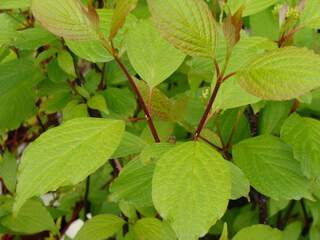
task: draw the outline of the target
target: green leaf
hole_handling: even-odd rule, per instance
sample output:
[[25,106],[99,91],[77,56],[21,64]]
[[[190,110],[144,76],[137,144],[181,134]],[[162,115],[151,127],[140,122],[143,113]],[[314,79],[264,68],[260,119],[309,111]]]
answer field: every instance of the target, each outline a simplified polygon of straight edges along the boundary
[[85,7],[80,0],[54,0],[56,1],[48,0],[32,0],[32,11],[35,17],[41,24],[43,26],[51,32],[57,35],[66,39],[77,40],[93,40],[98,38],[97,29],[98,24],[92,15],[88,11]]
[[0,176],[2,179],[5,185],[11,193],[14,193],[16,185],[17,165],[17,161],[14,155],[8,152],[5,152],[2,159],[0,155]]
[[31,6],[31,1],[33,0],[1,0],[0,5],[0,9],[4,10],[7,9],[12,9],[27,8]]
[[281,129],[281,138],[290,145],[292,146],[295,158],[300,161],[302,170],[305,175],[310,178],[318,178],[320,170],[320,121],[310,118],[303,118],[296,114],[295,114],[288,118]]
[[116,0],[116,7],[112,17],[111,27],[109,36],[109,40],[112,40],[117,34],[120,28],[124,25],[127,15],[136,7],[138,0]]
[[252,15],[261,11],[279,2],[279,0],[231,0],[233,1],[228,1],[228,5],[230,8],[233,15],[243,4],[245,8],[242,15],[243,17],[247,16]]
[[65,50],[63,50],[58,53],[58,55],[57,60],[60,67],[64,72],[73,77],[76,77],[75,68],[73,58],[69,52]]
[[170,231],[165,231],[165,223],[161,222],[159,219],[153,218],[145,218],[138,220],[133,227],[133,230],[137,239],[138,240],[165,240],[163,239],[170,240],[175,240],[176,238],[174,232]]
[[10,130],[16,128],[25,120],[32,115],[35,109],[36,93],[33,88],[39,81],[40,73],[38,68],[34,65],[32,61],[20,59],[18,60],[14,60],[6,63],[0,64],[0,130],[4,130],[6,129]]
[[266,225],[262,225],[258,224],[260,225],[255,225],[248,227],[244,228],[238,232],[234,238],[231,239],[234,240],[258,240],[256,239],[263,240],[285,240],[283,234],[280,230],[271,228],[271,227]]
[[217,220],[221,218],[225,211],[230,197],[231,187],[230,173],[229,168],[219,153],[203,143],[199,142],[188,142],[177,146],[170,150],[158,160],[153,178],[152,191],[152,196],[155,207],[163,218],[169,222],[175,231],[179,239],[184,240],[193,240],[205,235],[209,229]]
[[139,75],[147,82],[150,88],[153,88],[168,78],[182,63],[185,57],[185,55],[164,40],[148,20],[142,20],[133,28],[129,32],[127,38],[127,49],[130,62]]
[[14,209],[16,213],[28,198],[43,194],[49,191],[53,191],[62,186],[74,185],[78,183],[94,172],[105,163],[112,154],[119,144],[124,130],[124,123],[121,121],[90,118],[80,118],[71,120],[60,126],[47,131],[31,144],[28,147],[23,154],[19,168],[20,173],[18,178],[17,193]]
[[148,0],[149,9],[152,15],[154,21],[162,36],[177,48],[189,55],[213,58],[215,54],[216,34],[216,25],[210,10],[206,3],[202,0]]
[[169,150],[175,146],[176,145],[165,142],[161,142],[163,143],[154,143],[145,147],[141,152],[140,157],[141,162],[146,165],[151,163],[158,159]]
[[253,187],[263,194],[276,200],[293,199],[297,200],[303,198],[311,198],[309,190],[309,183],[300,170],[300,163],[294,159],[291,148],[278,138],[270,135],[262,135],[264,136],[255,137],[241,142],[233,147],[233,155],[235,163],[240,167],[248,178]]
[[63,110],[62,113],[63,117],[63,121],[67,121],[76,118],[88,117],[88,112],[87,105],[83,103],[80,103],[76,100],[72,100],[74,101],[70,101]]
[[106,89],[103,93],[106,99],[108,105],[108,109],[117,116],[121,118],[126,119],[134,114],[135,111],[137,106],[137,102],[134,95],[133,94],[130,90],[126,88],[122,89],[116,88],[110,88],[112,87]]
[[32,234],[41,232],[46,230],[50,230],[57,234],[57,230],[55,224],[51,215],[39,200],[30,199],[23,205],[17,216],[11,215],[5,217],[0,220],[0,223],[4,226],[15,232],[27,234]]
[[127,156],[139,153],[147,146],[147,143],[141,138],[133,134],[128,132],[124,132],[123,136],[117,149],[114,153],[113,152],[112,158],[116,158],[127,157]]
[[[259,37],[249,37],[244,35],[233,49],[230,61],[227,70],[227,74],[234,72],[245,66],[251,61],[255,59],[259,55],[261,55],[269,51],[277,48],[276,43],[265,38]],[[232,77],[224,82],[219,91],[216,99],[214,109],[229,109],[247,105],[255,103],[261,100],[260,99],[244,90],[237,81],[236,77]]]
[[320,28],[320,12],[318,11],[320,7],[320,0],[308,0],[306,1],[305,2],[305,6],[300,18],[300,23],[304,26],[311,28],[316,29]]
[[316,55],[313,51],[303,48],[287,47],[271,51],[258,57],[242,68],[237,73],[237,77],[241,86],[250,93],[263,99],[272,100],[284,100],[296,98],[320,86],[320,83],[318,73],[320,70],[320,56]]
[[[67,40],[66,42],[68,46],[74,53],[80,57],[92,62],[109,62],[114,58],[110,54],[104,47],[99,39],[90,39],[88,40],[84,40],[80,41],[74,40]],[[110,9],[97,9],[97,13],[99,17],[100,24],[99,29],[106,39],[110,31],[112,18],[114,12]],[[127,28],[133,24],[136,20],[133,16],[129,15],[124,26],[117,35],[114,40],[114,45],[120,49],[123,45],[123,40],[124,34],[127,30]]]
[[227,223],[224,223],[223,228],[223,230],[219,239],[220,240],[229,240],[228,235],[228,227]]
[[146,166],[141,163],[140,159],[136,159],[130,161],[123,169],[120,174],[115,180],[110,187],[111,196],[110,194],[109,200],[117,202],[121,200],[124,200],[129,203],[134,205],[136,207],[147,207],[152,206],[151,192],[151,188],[152,178],[154,170],[154,165],[150,164]]
[[292,101],[279,102],[275,101],[269,101],[271,102],[267,102],[265,107],[260,111],[259,120],[259,132],[261,135],[264,134],[272,134],[279,135],[281,127],[287,117],[288,117],[293,104]]
[[89,99],[87,103],[89,108],[93,109],[98,110],[103,113],[108,114],[109,112],[107,106],[106,100],[105,100],[104,96],[100,95],[101,94],[96,94]]
[[88,220],[80,230],[77,235],[76,234],[75,240],[103,240],[109,238],[113,236],[117,233],[120,232],[122,227],[125,222],[120,218],[116,216],[108,214],[103,214],[95,216],[92,219]]
[[229,168],[230,166],[231,180],[231,199],[234,200],[235,200],[242,197],[249,197],[250,185],[249,181],[240,168],[230,162],[228,162]]
[[291,223],[287,226],[286,227],[283,233],[284,235],[284,240],[288,239],[293,240],[299,240],[301,232],[302,232],[302,223],[300,221],[296,221]]
[[0,26],[1,30],[0,35],[0,47],[5,44],[9,44],[15,38],[17,34],[16,29],[16,23],[9,15],[5,13],[1,13],[0,16]]
[[17,35],[12,44],[19,49],[23,49],[30,50],[36,49],[42,46],[47,45],[57,40],[57,38],[52,34],[44,29],[39,27],[34,27],[36,28],[29,28],[25,30],[19,31],[18,30]]

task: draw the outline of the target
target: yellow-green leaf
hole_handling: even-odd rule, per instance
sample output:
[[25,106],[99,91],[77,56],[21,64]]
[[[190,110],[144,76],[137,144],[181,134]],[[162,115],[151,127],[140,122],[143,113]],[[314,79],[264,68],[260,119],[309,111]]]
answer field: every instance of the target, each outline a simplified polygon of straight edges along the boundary
[[175,48],[162,38],[158,32],[148,20],[144,20],[137,24],[134,28],[130,29],[127,39],[127,47],[129,59],[134,68],[137,72],[148,84],[152,88],[168,78],[182,63],[185,57],[183,53]]
[[215,54],[216,34],[216,30],[215,21],[207,4],[202,0],[148,0],[149,8],[155,24],[164,38],[167,40],[177,48],[190,55],[195,56],[199,56],[213,58]]
[[184,240],[194,240],[206,234],[211,226],[219,219],[221,218],[225,211],[230,197],[231,188],[230,171],[228,166],[224,161],[220,154],[205,144],[200,142],[187,142],[173,148],[163,155],[158,161],[155,170],[153,178],[152,196],[155,207],[163,218],[168,221],[175,231],[179,239]]
[[97,39],[98,35],[96,30],[98,24],[93,18],[85,7],[80,0],[32,0],[32,11],[35,17],[41,24],[43,26],[56,35],[57,35],[66,39],[81,40],[90,40]]
[[13,211],[17,212],[26,200],[34,196],[38,196],[49,191],[53,191],[62,186],[74,185],[85,179],[89,175],[91,174],[104,164],[117,148],[120,142],[124,128],[124,123],[121,121],[91,118],[79,118],[68,121],[64,124],[58,127],[48,130],[32,143],[28,147],[23,154],[19,168],[19,172],[16,199]]
[[296,98],[307,93],[312,90],[320,87],[320,78],[318,73],[320,72],[320,56],[316,54],[312,51],[305,48],[289,47],[277,49],[264,54],[257,57],[238,71],[236,75],[241,86],[250,93],[263,99],[270,100],[286,100]]

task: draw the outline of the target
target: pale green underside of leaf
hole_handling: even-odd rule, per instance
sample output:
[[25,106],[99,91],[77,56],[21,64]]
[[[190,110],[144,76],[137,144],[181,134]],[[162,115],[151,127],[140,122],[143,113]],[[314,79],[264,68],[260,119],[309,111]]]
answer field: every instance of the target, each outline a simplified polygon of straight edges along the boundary
[[292,149],[278,138],[270,135],[263,135],[261,136],[245,140],[234,146],[233,151],[234,162],[240,167],[248,178],[252,186],[263,194],[276,200],[293,199],[297,200],[305,197],[310,199],[309,182],[302,174],[299,162],[293,158]]
[[120,174],[115,180],[110,187],[110,193],[109,199],[112,201],[119,202],[120,200],[124,200],[129,203],[134,205],[136,207],[148,207],[152,206],[151,190],[152,178],[154,170],[154,165],[151,164],[147,165],[143,165],[140,159],[136,159],[129,162],[123,169]]
[[[114,58],[110,54],[104,47],[99,38],[94,40],[84,40],[80,41],[72,40],[67,40],[66,42],[68,46],[74,53],[80,57],[92,62],[109,62]],[[110,9],[105,9],[101,10],[96,10],[99,17],[100,23],[100,30],[103,34],[107,38],[110,31],[112,18],[114,11]],[[120,31],[114,40],[116,47],[120,46],[121,47],[125,31],[130,26],[135,22],[135,18],[131,15],[129,15],[126,22],[125,26]]]
[[115,37],[119,30],[123,25],[125,22],[127,15],[135,8],[138,1],[139,0],[117,0],[116,3],[116,7],[113,15],[112,18],[110,31],[109,38],[111,40]]
[[32,61],[26,60],[14,60],[6,63],[0,64],[0,130],[8,129],[9,130],[13,129],[17,127],[27,118],[31,116],[35,109],[36,94],[33,88],[39,81],[40,73]]
[[0,5],[0,9],[14,9],[23,8],[27,8],[31,6],[31,1],[33,0],[1,0]]
[[152,193],[153,202],[160,215],[171,224],[177,235],[180,240],[194,240],[206,234],[211,226],[219,219],[221,218],[225,211],[230,197],[231,188],[230,171],[228,166],[224,161],[220,154],[205,144],[200,142],[187,142],[172,149],[162,156],[157,163],[153,178]]
[[57,229],[51,215],[39,200],[30,199],[22,206],[21,210],[17,216],[11,214],[0,219],[0,224],[8,228],[12,231],[27,234],[33,234],[41,232],[47,230],[57,233]]
[[216,40],[216,34],[215,30],[216,28],[214,20],[210,10],[206,3],[202,0],[148,0],[149,8],[155,24],[164,38],[167,40],[177,48],[190,55],[195,56],[199,56],[213,58],[214,56]]
[[32,0],[32,11],[36,19],[47,29],[51,32],[57,35],[66,39],[79,40],[91,40],[98,39],[95,23],[90,19],[89,14],[87,10],[80,0]]
[[260,12],[269,7],[279,2],[279,0],[231,0],[229,1],[228,2],[228,6],[230,7],[231,11],[234,14],[243,4],[245,7],[242,15],[243,17],[255,14],[256,13]]
[[319,12],[320,6],[320,0],[307,0],[305,4],[305,7],[301,15],[300,19],[300,23],[305,26],[311,28],[316,29],[320,28],[320,10]]
[[302,170],[305,175],[310,178],[318,178],[320,171],[320,121],[310,118],[303,118],[298,115],[294,115],[287,119],[282,127],[281,132],[281,138],[293,147],[293,151],[295,156],[301,163]]
[[148,84],[150,88],[153,88],[168,78],[182,63],[185,57],[185,54],[175,48],[162,38],[159,33],[154,27],[151,22],[147,20],[143,20],[137,24],[134,28],[130,29],[126,39],[129,59],[132,65],[137,72]]
[[305,48],[287,47],[271,51],[258,57],[245,66],[244,66],[238,71],[236,76],[241,86],[250,93],[258,97],[268,100],[286,100],[296,98],[316,88],[320,87],[320,78],[318,73],[320,70],[320,57],[312,51]]
[[270,226],[260,224],[258,225],[254,225],[242,229],[231,239],[234,240],[281,240],[285,240],[284,237],[283,232],[279,231],[281,230],[271,228]]
[[120,217],[108,214],[103,214],[95,216],[92,219],[88,220],[80,230],[77,235],[76,234],[75,240],[103,240],[109,238],[113,236],[117,233],[120,232],[124,222]]
[[88,118],[81,118],[71,120],[60,126],[47,131],[31,144],[28,147],[23,154],[19,168],[19,172],[16,201],[14,207],[16,213],[26,200],[33,196],[38,196],[49,191],[53,191],[62,186],[73,185],[78,183],[94,172],[105,163],[115,150],[119,144],[124,130],[124,124],[122,121]]

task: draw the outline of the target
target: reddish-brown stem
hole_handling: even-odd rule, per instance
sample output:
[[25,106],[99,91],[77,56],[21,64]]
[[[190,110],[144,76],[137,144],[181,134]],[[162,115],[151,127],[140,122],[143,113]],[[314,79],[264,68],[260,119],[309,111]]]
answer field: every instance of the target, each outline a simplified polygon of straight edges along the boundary
[[193,138],[194,140],[198,140],[201,133],[201,132],[205,126],[206,123],[211,110],[214,102],[217,96],[217,95],[222,83],[222,77],[219,77],[216,83],[212,94],[207,105],[205,112],[202,117],[199,124],[197,129],[194,134]]
[[240,118],[243,112],[243,109],[240,109],[237,114],[236,121],[234,122],[230,136],[226,145],[224,148],[224,151],[229,151],[230,147],[231,149],[233,139],[235,134],[237,130],[238,125],[240,120]]
[[300,104],[300,101],[297,99],[295,99],[292,106],[290,110],[290,114],[291,114],[297,111],[298,108]]
[[278,43],[278,45],[280,48],[284,47],[285,43],[291,39],[295,33],[296,33],[300,30],[301,30],[302,27],[300,26],[301,27],[297,27],[288,32],[288,34],[283,34],[280,39]]
[[127,78],[133,90],[137,96],[139,103],[141,107],[145,114],[150,130],[155,141],[155,142],[159,143],[160,141],[160,139],[154,124],[147,106],[139,89],[134,80],[130,74],[125,66],[118,57],[118,56],[114,54],[114,58],[116,62],[119,66],[120,68]]
[[226,81],[226,80],[235,75],[236,75],[236,72],[233,72],[227,75],[223,78],[222,82]]

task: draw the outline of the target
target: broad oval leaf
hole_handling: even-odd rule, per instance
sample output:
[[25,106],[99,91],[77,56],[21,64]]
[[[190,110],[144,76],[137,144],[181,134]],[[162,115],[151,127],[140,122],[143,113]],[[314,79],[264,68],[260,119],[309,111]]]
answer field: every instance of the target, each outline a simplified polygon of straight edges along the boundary
[[182,63],[185,57],[185,55],[165,41],[154,27],[151,22],[147,20],[143,20],[136,25],[135,28],[130,29],[127,38],[127,49],[130,62],[139,75],[147,82],[150,88],[153,88],[168,78]]
[[320,56],[316,54],[312,51],[305,48],[287,47],[271,51],[263,55],[259,56],[238,71],[236,75],[241,86],[250,93],[263,99],[270,100],[286,100],[296,98],[320,86],[320,78],[318,73],[320,70]]
[[217,220],[221,218],[225,211],[230,197],[231,188],[230,171],[228,166],[224,161],[220,154],[205,144],[200,142],[188,142],[177,146],[166,153],[158,160],[155,170],[153,178],[152,196],[155,207],[163,218],[169,222],[175,231],[179,239],[188,240],[193,240],[205,235],[209,229]]
[[277,200],[289,200],[293,199],[297,200],[305,197],[310,199],[311,197],[309,188],[310,188],[308,180],[303,176],[300,167],[300,163],[294,159],[292,151],[290,147],[278,138],[270,135],[265,135],[245,140],[234,146],[233,151],[234,162],[241,168],[248,178],[253,187],[263,194]]
[[252,225],[252,226],[241,229],[232,239],[233,240],[258,240],[256,239],[263,240],[285,240],[284,237],[283,232],[279,231],[281,230],[270,228],[272,227],[265,225],[259,224],[257,225]]
[[98,38],[97,29],[97,19],[94,19],[93,15],[87,10],[80,0],[32,0],[32,11],[36,19],[46,28],[51,32],[66,39],[81,40],[92,40]]
[[11,130],[18,127],[21,123],[33,114],[36,108],[35,104],[36,100],[36,94],[34,88],[39,81],[41,76],[39,70],[33,62],[29,60],[18,59],[6,63],[0,64],[0,130]]
[[88,220],[80,230],[77,235],[76,234],[75,240],[103,240],[109,238],[113,236],[117,233],[120,232],[123,225],[125,223],[124,220],[117,216],[108,214],[103,214],[95,216],[92,219]]
[[288,118],[282,127],[281,132],[281,138],[290,145],[292,146],[293,150],[295,156],[301,163],[302,170],[305,175],[310,178],[315,178],[319,177],[320,169],[320,121],[315,119],[309,118],[303,118],[297,115],[293,115],[289,118]]
[[163,37],[166,39],[176,47],[186,53],[193,56],[199,56],[213,58],[215,54],[216,34],[216,23],[207,4],[202,0],[148,0],[149,8],[155,23]]
[[15,200],[14,211],[17,212],[26,200],[29,198],[43,194],[49,191],[53,191],[62,186],[77,184],[95,171],[104,164],[117,148],[121,139],[125,124],[121,121],[90,118],[79,118],[68,121],[60,126],[47,131],[31,144],[28,147],[23,154],[19,168],[19,172],[16,201]]

